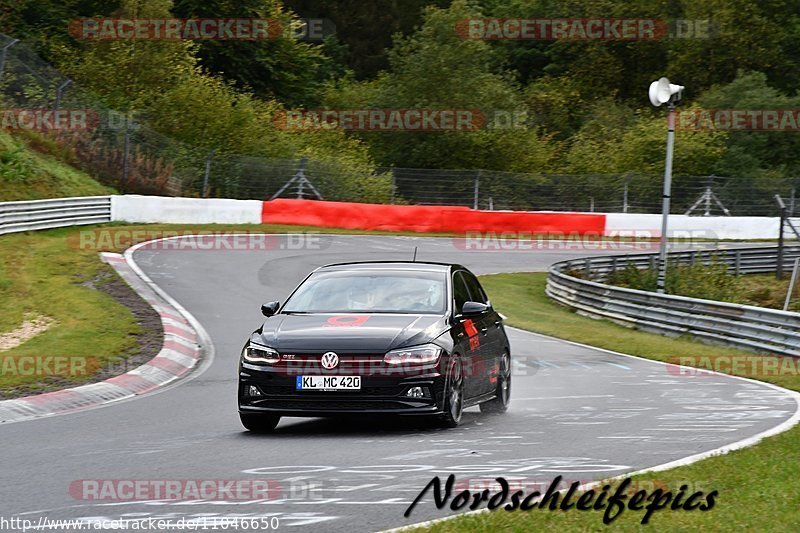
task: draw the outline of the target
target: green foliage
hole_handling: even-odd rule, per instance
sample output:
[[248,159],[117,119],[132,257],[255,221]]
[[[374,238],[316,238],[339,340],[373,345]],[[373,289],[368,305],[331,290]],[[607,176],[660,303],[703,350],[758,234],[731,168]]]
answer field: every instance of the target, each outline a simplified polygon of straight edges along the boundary
[[358,80],[373,79],[380,71],[389,68],[387,50],[392,46],[392,36],[396,34],[409,35],[421,24],[424,8],[428,6],[446,7],[450,4],[450,0],[307,0],[284,0],[284,4],[302,17],[322,17],[331,19],[336,28],[335,42],[325,48],[330,52],[330,46],[346,50],[346,54],[341,57],[340,64],[344,67],[353,71]]
[[283,9],[280,1],[270,0],[177,0],[172,11],[175,16],[182,18],[224,17],[235,18],[256,18],[277,20],[285,30],[278,38],[261,41],[202,41],[198,44],[197,57],[205,69],[234,83],[237,88],[254,92],[257,96],[277,99],[289,106],[304,105],[314,105],[318,102],[320,90],[325,82],[342,73],[343,69],[336,67],[332,59],[326,55],[324,43],[302,42],[294,37],[289,29],[294,21],[293,15]]
[[[631,186],[631,197],[642,198],[657,188],[664,165],[664,110],[651,108],[644,97],[649,82],[665,74],[687,87],[680,111],[695,107],[749,109],[800,108],[796,62],[800,49],[800,4],[791,1],[713,0],[704,3],[591,0],[587,2],[554,2],[550,0],[313,0],[113,0],[21,0],[0,9],[0,31],[22,37],[76,82],[66,90],[68,98],[82,86],[109,108],[135,111],[161,135],[184,143],[165,155],[193,159],[184,172],[196,179],[207,153],[289,159],[312,153],[337,176],[360,176],[369,183],[376,165],[400,167],[491,170],[518,173],[582,173],[588,177],[569,186],[581,206],[598,193],[592,176],[609,174],[617,182],[630,173],[647,176]],[[677,131],[674,170],[678,186],[683,175],[726,176],[724,190],[714,189],[735,214],[770,212],[774,193],[787,194],[800,172],[800,137],[790,133]],[[322,42],[300,41],[288,34],[270,41],[76,41],[67,33],[68,21],[89,17],[257,17],[279,19],[285,27],[301,17],[330,18],[338,33]],[[473,17],[558,18],[656,18],[674,25],[676,20],[711,20],[707,35],[639,41],[487,41],[464,39],[457,30],[458,23]],[[275,126],[272,119],[284,108],[470,109],[483,113],[489,121],[483,129],[467,132],[286,132]],[[20,99],[51,106],[53,88],[28,78],[22,70],[6,71],[2,83],[17,82]],[[522,127],[502,128],[494,121],[500,112],[523,118]],[[342,191],[361,190],[373,198],[372,185],[342,184]],[[239,178],[230,173],[225,179],[226,188]]]
[[31,174],[32,170],[32,166],[27,155],[22,147],[15,147],[10,149],[4,149],[0,150],[0,179],[10,182],[24,182]]
[[[698,262],[692,265],[684,265],[668,264],[665,282],[665,292],[670,294],[721,301],[737,302],[739,277],[728,274],[728,265],[714,257],[708,264]],[[613,273],[606,279],[608,284],[626,287],[639,290],[655,291],[657,286],[657,269],[640,269],[632,264],[628,264],[623,268]]]
[[702,2],[681,2],[682,19],[705,19],[713,21],[711,37],[707,39],[675,39],[670,41],[667,53],[669,72],[674,72],[676,78],[692,80],[695,87],[692,94],[697,94],[713,85],[733,82],[739,70],[764,72],[772,84],[781,89],[795,91],[800,80],[796,67],[800,29],[800,5],[790,0],[778,0],[767,2],[758,2],[751,0],[710,0]]
[[[657,174],[663,172],[666,134],[666,120],[664,116],[650,111],[635,111],[626,106],[607,99],[596,104],[582,127],[570,140],[570,148],[567,158],[570,172],[600,172],[613,173],[636,172]],[[727,133],[711,132],[677,131],[675,144],[679,146],[674,155],[673,170],[676,175],[707,175],[714,172],[718,160],[724,152]]]
[[99,184],[86,174],[62,162],[63,153],[59,150],[55,157],[41,154],[41,147],[54,148],[51,143],[41,140],[35,142],[40,135],[31,133],[26,137],[13,137],[4,131],[0,131],[0,201],[30,200],[35,199],[74,196],[84,196],[114,194],[113,190]]
[[[796,179],[800,174],[800,162],[796,156],[800,151],[800,139],[796,132],[733,131],[729,134],[726,149],[715,166],[715,173],[734,178],[727,186],[735,191],[730,197],[763,197],[768,203],[776,189],[782,193],[789,187],[779,185],[788,178]],[[800,109],[800,96],[790,96],[780,90],[769,85],[767,75],[760,72],[740,72],[736,79],[729,84],[714,87],[699,98],[699,104],[705,109]]]
[[[108,40],[83,40],[78,47],[64,45],[52,47],[58,67],[78,84],[89,89],[108,107],[121,111],[141,109],[164,91],[185,78],[196,65],[195,45],[188,41]],[[121,0],[120,9],[113,14],[118,17],[139,18],[170,18],[171,0]]]
[[237,153],[275,156],[285,152],[286,146],[271,146],[277,139],[271,135],[264,135],[264,130],[272,127],[270,116],[279,107],[275,102],[260,101],[245,93],[237,91],[221,79],[205,75],[199,68],[187,73],[186,77],[164,91],[160,98],[152,102],[147,111],[148,123],[161,133],[177,140],[195,145],[204,152],[214,149],[224,153]]
[[530,124],[540,127],[543,131],[556,135],[562,139],[568,138],[578,130],[587,112],[588,102],[580,100],[580,84],[571,78],[558,78],[546,75],[531,82],[524,90],[523,97]]
[[481,13],[464,0],[457,0],[447,9],[430,7],[425,11],[424,22],[417,32],[407,37],[398,35],[389,54],[390,70],[383,73],[373,82],[340,83],[327,89],[325,106],[335,108],[444,109],[472,110],[487,117],[488,125],[478,131],[412,132],[371,132],[358,135],[369,144],[372,155],[380,164],[422,168],[487,168],[501,170],[535,172],[548,170],[559,148],[537,128],[508,129],[494,128],[493,118],[497,112],[524,112],[517,84],[500,66],[502,61],[490,44],[482,41],[463,39],[455,30],[457,22]]
[[[288,35],[266,42],[221,42],[205,43],[160,41],[88,41],[52,44],[49,49],[64,72],[108,108],[133,112],[146,129],[133,132],[127,185],[118,180],[124,154],[121,132],[110,146],[97,145],[91,139],[74,137],[68,144],[80,164],[98,178],[133,192],[162,192],[173,171],[195,188],[206,158],[212,150],[219,156],[237,154],[267,158],[294,159],[311,153],[332,172],[328,188],[340,188],[344,197],[355,199],[388,199],[387,187],[370,179],[374,169],[367,150],[357,139],[348,139],[342,131],[302,133],[291,133],[278,129],[272,120],[284,105],[273,97],[291,94],[288,102],[314,101],[324,80],[313,69],[324,64],[329,74],[337,72],[323,56],[321,47],[300,42]],[[167,18],[175,16],[229,16],[279,18],[287,27],[293,18],[277,2],[258,0],[244,4],[228,2],[198,5],[184,1],[173,7],[171,0],[123,0],[113,16],[148,18]],[[217,165],[211,179],[212,193],[242,195],[239,184],[247,170],[238,162]],[[251,81],[245,85],[244,78],[219,74],[224,65],[225,74],[233,71]],[[139,148],[139,144],[154,151],[149,155]],[[107,139],[116,133],[103,131]]]
[[391,181],[382,176],[375,176],[373,168],[364,154],[354,154],[346,158],[332,156],[330,151],[325,147],[311,145],[301,150],[301,154],[308,157],[310,161],[306,174],[325,199],[377,203],[389,203],[392,194]]

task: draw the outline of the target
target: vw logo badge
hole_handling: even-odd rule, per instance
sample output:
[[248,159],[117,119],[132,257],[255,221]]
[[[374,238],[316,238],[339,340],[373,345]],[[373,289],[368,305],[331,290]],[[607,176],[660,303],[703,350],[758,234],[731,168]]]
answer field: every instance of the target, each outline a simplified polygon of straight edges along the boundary
[[321,359],[321,363],[324,368],[329,370],[333,369],[337,367],[339,363],[339,359],[338,355],[334,352],[328,352],[323,355]]

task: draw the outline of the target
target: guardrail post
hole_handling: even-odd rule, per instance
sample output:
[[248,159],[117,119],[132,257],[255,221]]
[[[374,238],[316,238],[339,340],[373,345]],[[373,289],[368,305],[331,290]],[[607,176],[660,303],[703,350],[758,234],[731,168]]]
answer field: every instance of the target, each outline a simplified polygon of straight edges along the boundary
[[776,280],[781,280],[783,272],[784,240],[784,228],[786,221],[786,215],[787,211],[785,203],[780,196],[776,193],[775,198],[780,210],[780,215],[777,256],[776,275]]
[[735,252],[735,275],[740,275],[741,263],[741,251],[737,249]]
[[212,159],[215,153],[216,149],[213,149],[207,156],[204,174],[204,179],[203,184],[202,195],[204,198],[208,198],[209,188],[209,181],[211,169]]
[[789,286],[783,307],[783,311],[787,311],[789,306],[794,289],[798,272],[800,268],[800,257],[795,259]]
[[128,122],[126,121],[124,138],[123,153],[123,164],[121,182],[122,190],[127,184],[129,172],[129,162],[130,140],[130,131]]
[[473,209],[478,211],[479,205],[479,196],[480,180],[481,172],[479,169],[474,181],[473,202]]
[[584,269],[587,279],[591,277],[591,259],[587,257],[584,261]]
[[623,196],[623,213],[628,213],[629,206],[628,195],[629,191],[629,187],[630,173],[627,173],[624,181]]

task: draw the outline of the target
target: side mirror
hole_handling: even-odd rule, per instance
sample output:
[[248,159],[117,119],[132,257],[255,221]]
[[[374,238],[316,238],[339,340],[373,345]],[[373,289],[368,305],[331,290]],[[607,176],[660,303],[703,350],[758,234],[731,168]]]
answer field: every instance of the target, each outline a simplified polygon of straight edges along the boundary
[[483,303],[472,301],[468,301],[463,304],[462,310],[462,315],[467,316],[471,316],[480,315],[485,313],[489,311],[489,306]]
[[272,316],[276,313],[280,306],[280,302],[276,301],[272,301],[264,304],[261,307],[261,311],[264,316],[268,317]]

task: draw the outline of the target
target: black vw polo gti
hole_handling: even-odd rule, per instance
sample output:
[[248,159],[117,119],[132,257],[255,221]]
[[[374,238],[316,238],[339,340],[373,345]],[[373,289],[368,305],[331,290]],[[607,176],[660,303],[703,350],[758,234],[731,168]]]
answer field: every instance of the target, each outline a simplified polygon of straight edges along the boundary
[[262,313],[268,317],[243,348],[239,366],[239,411],[242,424],[251,431],[268,432],[276,427],[281,416],[331,416],[372,413],[437,416],[444,426],[455,427],[460,421],[463,408],[478,404],[484,412],[502,413],[507,409],[510,392],[511,367],[510,348],[500,315],[495,311],[475,275],[460,265],[417,262],[371,262],[327,265],[314,271],[297,287],[282,306],[277,301],[262,305]]

